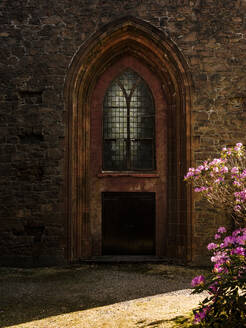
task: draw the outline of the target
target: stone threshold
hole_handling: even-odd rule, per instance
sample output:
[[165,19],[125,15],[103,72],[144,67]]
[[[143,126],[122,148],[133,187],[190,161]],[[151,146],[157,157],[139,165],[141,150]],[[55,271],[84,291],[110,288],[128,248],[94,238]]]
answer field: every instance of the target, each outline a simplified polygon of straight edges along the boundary
[[105,255],[101,256],[95,256],[88,259],[84,259],[84,258],[79,260],[79,263],[112,263],[110,264],[119,263],[152,263],[169,264],[173,264],[184,265],[184,263],[177,259],[164,258],[156,257],[158,256],[138,255]]

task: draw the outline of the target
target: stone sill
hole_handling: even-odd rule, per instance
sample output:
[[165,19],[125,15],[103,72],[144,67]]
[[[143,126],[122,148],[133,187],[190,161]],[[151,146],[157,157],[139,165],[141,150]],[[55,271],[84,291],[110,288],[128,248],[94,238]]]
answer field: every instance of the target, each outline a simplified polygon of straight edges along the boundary
[[106,172],[102,172],[97,175],[97,177],[101,178],[106,177],[128,177],[145,178],[159,178],[159,174],[153,173],[136,173],[130,172],[122,173]]

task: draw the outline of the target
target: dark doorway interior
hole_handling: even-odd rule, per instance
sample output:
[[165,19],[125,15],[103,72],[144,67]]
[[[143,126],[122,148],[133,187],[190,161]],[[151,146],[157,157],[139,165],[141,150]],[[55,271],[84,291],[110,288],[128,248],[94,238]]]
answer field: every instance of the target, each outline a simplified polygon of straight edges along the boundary
[[149,192],[104,192],[102,195],[102,251],[103,255],[155,255],[155,193]]

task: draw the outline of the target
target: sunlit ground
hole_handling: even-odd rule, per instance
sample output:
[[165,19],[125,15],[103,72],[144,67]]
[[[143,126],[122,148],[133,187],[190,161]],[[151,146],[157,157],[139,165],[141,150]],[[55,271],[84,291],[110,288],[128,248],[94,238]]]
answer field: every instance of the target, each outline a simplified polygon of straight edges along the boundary
[[20,269],[0,268],[0,327],[46,328],[79,327],[93,328],[102,327],[116,328],[139,327],[175,327],[176,323],[173,319],[179,316],[187,315],[202,299],[201,295],[190,295],[190,281],[194,275],[201,274],[201,270],[182,267],[156,264],[124,264],[120,265],[83,265],[78,267],[58,268]]

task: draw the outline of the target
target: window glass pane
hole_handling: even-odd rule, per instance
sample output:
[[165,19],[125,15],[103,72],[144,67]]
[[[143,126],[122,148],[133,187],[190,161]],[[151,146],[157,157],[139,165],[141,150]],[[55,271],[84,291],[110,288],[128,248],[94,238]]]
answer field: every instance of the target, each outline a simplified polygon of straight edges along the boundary
[[129,96],[134,86],[138,80],[139,79],[139,75],[133,71],[129,69],[124,72],[118,77],[118,81],[122,84],[128,96]]
[[132,169],[139,170],[143,170],[149,169],[150,171],[153,167],[153,162],[154,158],[153,153],[153,149],[152,140],[133,140],[135,141],[131,141],[131,155]]
[[125,162],[126,158],[126,146],[124,140],[120,139],[115,139],[117,140],[105,140],[104,143],[104,165],[107,169],[108,170],[117,171],[124,170],[126,166]]
[[154,148],[155,132],[155,122],[153,97],[149,88],[145,81],[136,73],[132,70],[128,69],[112,82],[105,95],[103,109],[103,137],[104,141],[103,158],[103,170],[151,170],[155,169],[155,152]]
[[127,138],[126,131],[127,127],[126,126],[127,114],[126,116],[127,111],[126,100],[121,89],[118,84],[114,82],[109,89],[106,94],[104,101],[104,107],[103,128],[104,138]]

